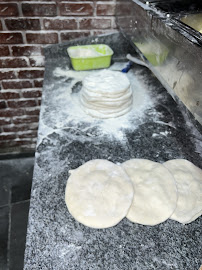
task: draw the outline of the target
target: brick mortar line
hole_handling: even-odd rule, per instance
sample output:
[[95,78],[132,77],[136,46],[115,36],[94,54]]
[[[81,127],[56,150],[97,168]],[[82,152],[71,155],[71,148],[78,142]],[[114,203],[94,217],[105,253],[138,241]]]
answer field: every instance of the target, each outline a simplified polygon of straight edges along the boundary
[[2,28],[3,30],[1,31],[0,32],[0,33],[4,31],[4,29],[7,31],[6,29],[7,29],[4,18],[1,18]]
[[24,133],[25,135],[25,133],[28,134],[29,134],[35,130],[27,130],[29,131],[24,131],[10,132],[2,132],[0,135],[0,136],[3,135],[16,135],[16,134],[20,135]]
[[[32,56],[15,56],[15,59],[22,59],[26,60],[30,57],[34,57]],[[11,58],[13,59],[13,56],[12,55],[10,56],[2,56],[1,55],[0,60],[2,59],[6,59]]]
[[[13,124],[5,124],[0,127],[6,128],[4,127],[15,127],[16,126],[21,127],[25,127],[29,124],[28,123],[22,124],[23,123],[19,124],[15,124],[17,125]],[[35,122],[32,124],[36,124],[37,127],[39,124]],[[36,115],[35,114],[35,116],[36,116]],[[37,114],[37,116],[38,116],[38,115]]]
[[[98,30],[94,28],[92,29],[80,29],[79,26],[80,21],[78,21],[78,29],[62,29],[42,30],[22,30],[12,30],[3,33],[21,33],[23,38],[23,43],[24,41],[24,35],[29,34],[57,34],[63,32],[80,32],[88,30]],[[22,46],[34,46],[38,45],[44,46],[50,44],[48,43],[29,43],[26,41],[25,43],[21,44],[8,44],[4,43],[0,44],[2,46],[10,45],[15,46],[21,45]],[[106,19],[111,20],[111,22],[113,22],[113,18],[109,17]],[[98,28],[101,30],[104,28]],[[2,33],[4,32],[0,32],[0,34]]]
[[93,2],[93,16],[96,16],[96,9],[97,7],[96,2]]
[[43,19],[44,21],[43,17],[41,18],[39,18],[41,30],[45,30],[44,27]]
[[[97,30],[95,28],[91,29],[81,29],[77,28],[79,29],[60,29],[44,30],[34,30],[36,31],[32,30],[33,31],[29,30],[24,30],[26,31],[20,30],[12,30],[8,32],[11,33],[19,33],[19,32],[23,34],[24,31],[24,34],[42,34],[55,33],[57,34],[58,32],[65,31],[73,32],[76,31],[93,30]],[[29,46],[36,45],[47,45],[48,43],[43,44],[37,43],[22,43],[24,44],[19,44],[19,45]],[[9,44],[8,45],[19,46],[18,45],[18,44]],[[113,18],[108,17],[107,19],[112,21]],[[4,46],[2,45],[6,46],[7,44],[5,43],[3,43],[1,44],[0,45]],[[8,33],[7,31],[6,33]],[[80,21],[79,22],[80,24]]]
[[[24,81],[22,82],[26,81],[29,81],[34,82],[34,80],[40,80],[36,78],[37,79],[34,78],[30,79],[26,79],[22,78],[24,79],[3,79],[2,82],[8,82],[13,81],[11,82],[16,81],[14,82],[19,82]],[[35,87],[36,89],[39,88],[39,89],[42,87]],[[14,89],[10,89],[10,87],[8,90],[16,90]],[[4,89],[6,90],[8,89]]]
[[[27,4],[53,4],[51,5],[55,4],[58,5],[57,0],[55,1],[51,1],[53,2],[47,1],[40,1],[42,2],[36,1],[23,1],[22,4],[26,3]],[[59,5],[62,4],[70,4],[68,3],[73,4],[77,3],[79,4],[83,4],[84,2],[81,0],[77,2],[73,1],[63,0],[63,1],[59,3]],[[18,4],[19,2],[15,0],[12,0],[14,1],[7,3],[9,2],[3,1],[5,2],[0,2],[0,4],[14,4],[12,3],[16,4],[16,3]],[[85,3],[89,4],[89,3],[93,3],[95,1],[93,0],[88,0],[90,1],[85,1]],[[106,4],[106,1],[98,1],[100,0],[97,1],[95,2],[102,3]],[[115,0],[110,0],[112,1],[108,1],[114,3],[117,1]]]
[[[76,19],[78,17],[82,17],[82,15],[78,16],[69,15],[63,16],[65,15],[57,15],[55,16],[28,16],[30,17],[25,16],[21,16],[15,17],[17,16],[0,17],[3,19],[1,20],[10,19],[14,20],[23,19]],[[91,16],[87,15],[89,16],[84,16],[85,18],[90,17],[94,17],[92,14]],[[108,16],[106,15],[102,15],[104,16],[100,15],[98,16],[101,17]],[[108,15],[109,16],[114,16],[112,15]]]
[[[41,88],[37,88],[33,87],[34,88],[23,88],[7,89],[3,89],[1,90],[3,94],[4,93],[11,92],[20,93],[18,94],[23,93],[23,91],[29,91],[27,92],[36,91],[41,91],[42,93],[42,86]],[[9,101],[18,100],[20,99],[18,98],[16,99],[9,99]],[[30,98],[25,98],[28,99]],[[22,98],[24,98],[23,96]]]
[[[27,131],[23,131],[9,132],[3,132],[3,136],[4,134],[7,135],[23,135],[26,134],[24,135],[29,134],[36,131],[34,130],[29,130]],[[2,135],[1,133],[0,136]]]
[[26,71],[27,69],[28,68],[30,69],[28,70],[44,70],[44,67],[18,67],[19,68],[0,68],[0,72],[3,71],[4,72],[8,70],[10,71],[12,69],[14,71],[19,71],[17,70],[22,71]]
[[[14,99],[10,99],[5,101],[13,102],[13,101],[17,102],[22,101],[29,101],[27,100],[32,101],[34,100],[35,101],[39,98],[33,97],[27,98],[21,97],[23,98]],[[35,107],[34,108],[38,106],[33,106],[31,107],[27,106],[29,107],[21,107],[24,108],[32,108]],[[13,109],[19,109],[17,108],[9,107],[9,106],[6,108]]]
[[8,56],[13,57],[11,46],[7,45],[9,50],[9,54],[11,54]]
[[[31,142],[33,146],[36,145],[37,141],[35,138],[16,138],[12,140],[12,141],[17,142],[24,141]],[[11,140],[7,140],[9,139],[5,140],[0,141],[0,142],[9,143],[11,142]],[[22,147],[25,145],[22,145],[18,147]],[[12,149],[12,146],[11,147]]]
[[22,7],[22,3],[17,2],[18,6],[19,14],[21,16],[23,16]]
[[51,16],[53,17],[47,16],[48,17],[44,16],[34,16],[26,17],[28,16],[24,17],[25,16],[21,17],[15,17],[11,16],[7,17],[2,17],[3,22],[6,19],[16,20],[21,19],[32,19],[30,20],[37,19],[45,19],[54,20],[58,19],[65,20],[75,20],[79,18],[81,19],[94,18],[104,18],[115,17],[115,15],[90,15],[84,16],[80,15],[74,16],[68,15],[64,16],[64,15],[62,16],[59,15],[55,16]]
[[[50,5],[50,2],[48,1],[41,1],[43,2],[35,1],[24,1],[21,3],[25,4],[23,3],[29,4],[27,3],[32,4],[30,3],[38,4],[40,3],[45,4],[43,3],[48,4],[49,3]],[[0,4],[10,4],[13,3],[11,4],[15,3],[14,4],[19,2],[15,0],[12,1],[12,2],[8,2],[4,1],[5,2],[0,2]],[[55,4],[57,0],[56,0],[52,2],[52,4]]]
[[[0,46],[8,46],[12,47],[10,46],[16,47],[14,46],[20,47],[24,47],[28,46],[35,47],[40,46],[44,46],[47,44],[0,44]],[[27,57],[29,57],[28,55]]]

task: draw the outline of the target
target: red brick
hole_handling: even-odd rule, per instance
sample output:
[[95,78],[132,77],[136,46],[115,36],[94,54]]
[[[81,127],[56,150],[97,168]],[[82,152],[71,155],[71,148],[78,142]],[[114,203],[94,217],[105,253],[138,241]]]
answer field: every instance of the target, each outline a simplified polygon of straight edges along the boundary
[[93,14],[93,4],[85,3],[79,4],[81,3],[61,3],[59,7],[60,11],[60,15],[67,16],[92,16]]
[[0,126],[11,124],[11,119],[7,118],[0,118]]
[[115,4],[97,4],[97,15],[100,16],[111,16],[115,15]]
[[18,76],[18,77],[22,79],[23,78],[28,79],[39,78],[43,78],[44,74],[44,70],[22,70],[24,71],[19,71]]
[[0,46],[0,56],[9,56],[10,54],[8,46]]
[[0,141],[7,140],[11,140],[16,138],[16,135],[14,134],[0,134]]
[[38,116],[40,112],[40,110],[38,108],[34,107],[32,108],[25,108],[25,114],[28,115],[37,115]]
[[13,80],[9,81],[3,81],[2,84],[4,89],[17,89],[30,88],[32,87],[32,83],[29,81],[18,81]]
[[56,6],[55,4],[35,4],[23,3],[22,6],[22,11],[24,16],[42,16],[55,16],[57,15]]
[[41,91],[39,90],[24,90],[22,93],[24,98],[30,98],[41,97]]
[[35,87],[39,87],[39,88],[43,87],[43,80],[34,80],[34,85]]
[[12,99],[20,98],[20,96],[18,92],[9,91],[5,91],[1,93],[2,96],[5,100]]
[[6,27],[7,25],[8,30],[41,30],[40,23],[39,19],[33,19],[21,18],[19,19],[6,19],[5,21]]
[[17,16],[19,15],[18,8],[17,4],[13,3],[8,3],[10,4],[6,3],[8,4],[0,4],[0,17],[6,16],[5,17]]
[[1,70],[0,73],[0,80],[8,79],[12,79],[16,78],[16,76],[14,72],[12,71],[7,71]]
[[13,58],[9,57],[11,58],[1,58],[0,61],[0,68],[14,68],[23,67],[27,67],[28,65],[26,60],[22,58],[15,58],[11,57]]
[[58,43],[58,34],[56,33],[28,33],[26,34],[27,40],[27,42],[31,44],[49,44]]
[[3,109],[7,108],[6,102],[4,101],[0,101],[0,110]]
[[8,109],[0,111],[0,117],[9,117],[16,116],[20,116],[24,114],[24,110],[20,108],[16,108],[18,109]]
[[19,44],[23,43],[23,41],[22,34],[20,33],[13,33],[11,32],[7,33],[3,32],[5,33],[0,33],[0,44]]
[[20,134],[18,134],[18,137],[21,138],[36,138],[37,136],[37,131],[31,131],[31,132]]
[[34,57],[29,59],[30,63],[31,66],[34,67],[44,67],[44,63],[45,65],[44,61],[44,57],[42,56],[36,56]]
[[38,98],[38,104],[40,107],[41,103],[41,99]]
[[8,107],[13,108],[29,107],[33,107],[36,106],[36,101],[34,100],[19,100],[17,101],[8,101]]
[[28,46],[24,45],[22,46],[12,46],[12,50],[13,56],[29,56],[42,55],[42,48],[39,46]]
[[88,30],[95,29],[110,29],[111,27],[111,20],[109,19],[84,19],[80,21],[80,29],[90,29]]
[[21,117],[17,117],[13,118],[13,120],[14,124],[18,124],[31,123],[38,123],[39,119],[39,117],[37,116],[23,116]]
[[[3,126],[3,131],[6,132],[17,132],[31,130],[36,130],[38,129],[38,125],[36,122],[35,124],[29,125],[11,125]],[[0,122],[1,124],[1,119]]]
[[48,30],[72,30],[77,29],[77,23],[75,19],[44,19],[44,28]]
[[78,38],[86,37],[90,35],[90,31],[80,31],[78,32],[62,32],[61,35],[61,39],[62,43],[64,41],[66,41]]

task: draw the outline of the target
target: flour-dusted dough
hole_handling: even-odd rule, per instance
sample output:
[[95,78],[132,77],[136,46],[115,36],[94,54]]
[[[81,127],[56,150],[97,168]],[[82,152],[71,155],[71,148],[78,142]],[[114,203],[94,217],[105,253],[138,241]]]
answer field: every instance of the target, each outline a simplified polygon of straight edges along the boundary
[[132,159],[121,164],[131,179],[134,186],[135,194],[132,205],[127,215],[127,217],[130,221],[146,225],[155,225],[160,223],[166,220],[171,216],[174,211],[176,207],[177,197],[177,191],[175,182],[173,177],[169,171],[162,164],[148,160],[142,159]]
[[178,198],[177,205],[176,209],[170,218],[184,224],[190,223],[199,217],[202,213],[202,170],[194,165],[194,164],[186,160],[182,159],[174,159],[176,160],[171,160],[164,163],[163,165],[170,170],[176,180],[178,192]]
[[90,75],[85,77],[83,81],[83,85],[82,89],[80,93],[80,102],[83,109],[86,113],[94,117],[101,118],[111,118],[120,116],[130,111],[132,107],[133,99],[132,92],[129,81],[126,75],[118,71],[102,70],[102,71],[90,74]]
[[122,167],[106,160],[100,160],[98,159],[89,161],[75,170],[70,171],[71,175],[68,180],[67,183],[65,195],[65,201],[69,211],[74,218],[84,225],[94,228],[107,228],[115,225],[125,217],[132,203],[134,191],[133,190],[133,186],[128,176]]

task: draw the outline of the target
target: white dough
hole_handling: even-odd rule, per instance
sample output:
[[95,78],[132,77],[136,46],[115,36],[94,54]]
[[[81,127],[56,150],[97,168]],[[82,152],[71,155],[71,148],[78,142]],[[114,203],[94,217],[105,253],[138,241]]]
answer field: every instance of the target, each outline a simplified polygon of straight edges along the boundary
[[133,99],[132,92],[129,81],[126,75],[118,71],[102,70],[102,71],[90,74],[90,75],[85,77],[83,81],[83,85],[82,89],[80,93],[80,102],[83,109],[86,113],[94,117],[101,118],[111,118],[120,116],[130,111],[132,107]]
[[134,191],[133,190],[133,186],[128,176],[125,172],[122,167],[106,160],[97,159],[89,161],[75,170],[70,171],[71,175],[68,180],[67,183],[65,195],[65,201],[69,211],[76,220],[85,225],[94,228],[107,228],[115,225],[125,217],[132,203]]
[[184,224],[189,223],[193,221],[199,217],[202,213],[202,170],[190,162],[186,160],[182,159],[172,160],[168,161],[163,164],[166,168],[168,168],[173,175],[175,179],[177,184],[178,194],[177,208],[176,209],[170,218]]
[[177,191],[174,179],[170,172],[162,164],[148,160],[142,159],[132,159],[121,164],[131,179],[134,187],[135,193],[134,199],[130,209],[127,215],[127,217],[130,221],[145,225],[155,225],[160,223],[166,220],[171,216],[174,211],[176,207],[177,197]]

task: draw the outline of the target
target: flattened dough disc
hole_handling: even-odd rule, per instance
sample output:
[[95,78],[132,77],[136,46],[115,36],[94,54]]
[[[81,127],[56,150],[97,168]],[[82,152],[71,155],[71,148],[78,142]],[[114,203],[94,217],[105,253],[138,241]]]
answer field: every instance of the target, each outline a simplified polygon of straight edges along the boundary
[[80,102],[81,106],[85,112],[93,117],[100,118],[111,118],[118,117],[125,114],[131,110],[133,103],[133,94],[130,86],[130,82],[125,74],[118,71],[104,70],[98,71],[100,72],[93,73],[85,77],[83,81],[83,86],[80,93]]
[[76,220],[85,225],[94,228],[107,228],[115,225],[121,221],[126,215],[131,205],[133,198],[133,194],[134,194],[132,182],[122,167],[106,160],[97,159],[89,161],[75,170],[71,171],[71,175],[68,180],[67,183],[65,195],[65,201],[69,211]]
[[171,216],[174,211],[176,207],[177,197],[177,191],[174,179],[170,172],[162,164],[148,160],[142,159],[132,159],[121,164],[131,179],[134,186],[135,194],[131,207],[127,215],[127,217],[130,221],[145,225],[155,225],[160,223],[166,220]]
[[163,165],[168,168],[173,175],[176,181],[178,192],[178,198],[177,205],[176,209],[170,218],[184,224],[189,223],[193,221],[199,217],[202,213],[202,170],[190,162],[186,160],[182,159],[174,159],[176,160],[171,160],[164,163]]

